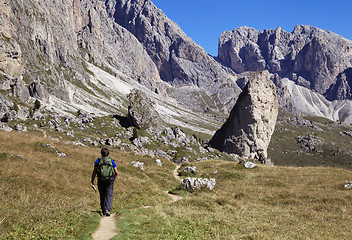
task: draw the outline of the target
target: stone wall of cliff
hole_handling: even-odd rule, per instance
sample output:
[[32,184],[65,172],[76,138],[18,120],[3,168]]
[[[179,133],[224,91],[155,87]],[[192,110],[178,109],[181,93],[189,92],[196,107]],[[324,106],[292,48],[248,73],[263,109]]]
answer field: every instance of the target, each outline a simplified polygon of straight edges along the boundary
[[[343,73],[346,69],[352,67],[352,41],[346,39],[338,35],[331,32],[310,26],[296,26],[292,33],[287,32],[279,27],[274,30],[259,31],[248,27],[242,27],[229,31],[224,32],[219,39],[219,59],[225,64],[238,73],[246,71],[258,71],[267,70],[271,73],[276,73],[282,78],[288,78],[297,84],[313,90],[321,94],[329,94],[329,89],[336,84],[338,75]],[[332,99],[339,99],[336,95]]]

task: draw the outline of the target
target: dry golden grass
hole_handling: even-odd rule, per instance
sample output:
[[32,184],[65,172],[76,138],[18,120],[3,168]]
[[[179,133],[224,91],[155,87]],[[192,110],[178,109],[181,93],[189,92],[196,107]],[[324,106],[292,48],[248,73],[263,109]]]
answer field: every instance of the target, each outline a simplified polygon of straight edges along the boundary
[[228,163],[221,161],[211,161],[193,164],[200,170],[200,176],[211,176],[217,178],[217,185],[214,191],[196,192],[189,194],[182,200],[172,205],[160,205],[152,209],[134,210],[123,214],[120,220],[119,225],[121,232],[115,239],[350,239],[352,235],[352,230],[349,226],[352,221],[352,191],[342,189],[345,181],[352,178],[351,171],[333,168],[305,168],[260,166],[250,170],[234,163]]
[[[99,210],[99,196],[89,186],[94,161],[100,154],[100,149],[79,147],[52,140],[38,135],[14,132],[9,133],[0,131],[0,163],[2,167],[0,171],[0,201],[3,205],[0,209],[0,239],[68,239],[73,238],[87,239],[98,225],[99,215],[95,212]],[[166,162],[162,168],[158,167],[153,159],[136,156],[112,150],[111,155],[117,162],[120,173],[115,185],[114,212],[122,208],[133,208],[143,205],[152,205],[163,201],[168,202],[169,198],[163,191],[175,186],[176,182],[171,176],[172,163]],[[149,166],[147,171],[143,172],[130,166],[131,159],[136,160],[142,160]],[[44,144],[52,144],[58,151],[66,153],[67,157],[63,158],[58,156],[55,150],[48,147],[43,147]],[[159,169],[163,169],[162,173],[158,174]],[[156,182],[157,178],[161,182]]]
[[[216,178],[217,184],[213,191],[208,191],[188,193],[176,190],[184,195],[184,199],[172,204],[167,203],[171,200],[164,191],[179,189],[179,184],[172,176],[173,163],[163,160],[163,167],[157,166],[152,158],[124,153],[111,149],[111,157],[117,161],[120,174],[116,182],[113,212],[118,212],[120,216],[118,220],[119,234],[113,239],[350,239],[352,235],[352,191],[343,189],[343,184],[352,178],[351,171],[336,168],[316,167],[303,168],[291,167],[276,167],[260,166],[254,169],[245,169],[233,162],[219,161],[198,162],[193,164],[199,171],[198,176]],[[74,146],[32,134],[13,132],[9,133],[0,131],[0,188],[1,192],[0,199],[2,206],[0,210],[0,239],[89,239],[91,234],[98,225],[99,216],[96,212],[99,208],[98,195],[89,187],[90,177],[94,160],[99,156],[100,149]],[[49,143],[68,155],[65,159],[58,157],[55,151],[41,145]],[[132,160],[145,162],[145,171],[130,166]],[[140,208],[140,206],[154,206],[147,209]]]

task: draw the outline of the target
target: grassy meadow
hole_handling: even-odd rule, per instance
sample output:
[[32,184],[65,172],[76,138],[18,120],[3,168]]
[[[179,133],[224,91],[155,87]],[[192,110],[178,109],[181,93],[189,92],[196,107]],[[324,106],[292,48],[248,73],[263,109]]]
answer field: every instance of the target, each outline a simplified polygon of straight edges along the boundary
[[[213,191],[183,191],[179,183],[171,176],[175,165],[169,161],[162,159],[163,166],[159,167],[153,158],[126,153],[111,148],[111,155],[117,162],[120,175],[115,183],[115,194],[112,213],[118,213],[117,226],[120,232],[112,239],[351,239],[352,233],[352,190],[344,190],[343,185],[352,179],[352,172],[341,168],[321,167],[309,167],[259,166],[253,169],[244,169],[242,165],[230,161],[216,160],[192,163],[199,171],[196,177],[215,177],[217,185]],[[99,156],[100,148],[75,146],[48,138],[44,138],[42,134],[0,131],[0,199],[2,206],[0,210],[0,239],[88,239],[98,226],[99,220],[99,196],[89,186],[94,160]],[[172,204],[166,190],[182,195],[183,199]],[[145,163],[145,172],[130,165],[130,161],[141,161]],[[59,157],[56,151],[67,153],[65,157]],[[45,144],[55,145],[55,150],[49,147]],[[140,208],[143,206],[153,206],[149,208]]]

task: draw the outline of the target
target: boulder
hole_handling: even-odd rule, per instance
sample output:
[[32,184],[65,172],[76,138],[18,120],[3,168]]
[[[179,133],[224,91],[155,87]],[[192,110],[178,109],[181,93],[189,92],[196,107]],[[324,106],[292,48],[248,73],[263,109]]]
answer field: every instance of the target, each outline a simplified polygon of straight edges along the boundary
[[182,164],[189,163],[189,159],[186,157],[181,157],[174,159],[173,162],[179,165]]
[[9,132],[13,131],[13,129],[5,124],[6,123],[1,123],[0,121],[0,130],[7,131],[5,132]]
[[27,132],[27,127],[23,125],[19,124],[17,124],[13,126],[13,129],[17,131],[20,131]]
[[121,139],[114,137],[110,138],[106,138],[105,140],[104,144],[110,146],[116,147],[120,145],[122,143]]
[[204,147],[200,146],[199,149],[199,151],[201,154],[205,154],[207,151]]
[[157,157],[164,158],[170,160],[172,159],[170,155],[169,155],[164,151],[159,149],[154,152],[154,153]]
[[256,167],[257,165],[255,163],[248,161],[246,163],[245,161],[244,167],[248,169],[251,169]]
[[133,167],[135,167],[139,168],[144,171],[144,163],[142,162],[136,161],[132,161],[131,163]]
[[138,147],[142,147],[148,144],[150,144],[150,139],[147,137],[138,137],[133,140],[133,144]]
[[197,172],[197,168],[195,167],[185,167],[184,169],[184,173],[188,173],[195,174]]
[[199,157],[195,160],[198,161],[206,161],[209,159],[206,157]]
[[186,190],[191,189],[191,190],[198,189],[206,188],[210,190],[213,190],[216,184],[216,180],[213,178],[195,178],[187,177],[189,178],[185,178],[182,182],[182,185]]
[[76,121],[79,123],[93,123],[95,118],[95,115],[87,113],[81,113],[76,117]]
[[158,113],[155,108],[155,102],[150,99],[146,94],[141,91],[136,89],[132,89],[130,94],[128,95],[128,99],[130,103],[128,107],[128,117],[130,124],[138,129],[159,129],[162,125],[162,121]]
[[15,120],[17,114],[16,111],[12,110],[13,111],[6,112],[1,119],[1,122],[9,122]]
[[240,95],[226,122],[215,134],[209,143],[210,146],[224,152],[236,154],[244,158],[257,159],[265,163],[267,156],[267,149],[274,131],[278,113],[278,102],[275,85],[273,83],[269,78],[269,74],[266,72],[253,73],[252,77]]
[[295,138],[301,149],[302,149],[306,152],[314,151],[318,152],[322,152],[321,147],[324,143],[324,141],[323,139],[316,136],[311,135],[307,135],[305,136],[298,136]]
[[346,184],[344,186],[345,189],[352,189],[352,181],[350,181],[346,182]]
[[161,167],[162,165],[162,163],[160,159],[156,159],[155,162],[157,165]]
[[67,155],[65,153],[61,152],[57,152],[58,157],[66,157]]

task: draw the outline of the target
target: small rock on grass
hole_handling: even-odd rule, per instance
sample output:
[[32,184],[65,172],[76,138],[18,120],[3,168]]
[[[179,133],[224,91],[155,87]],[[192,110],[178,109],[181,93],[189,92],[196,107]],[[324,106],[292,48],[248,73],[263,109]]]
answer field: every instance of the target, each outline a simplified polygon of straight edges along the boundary
[[161,167],[162,165],[162,163],[160,159],[156,159],[155,161],[157,165]]
[[350,181],[346,182],[346,184],[344,186],[345,189],[352,189],[352,181]]
[[137,167],[144,171],[144,163],[142,162],[136,161],[132,161],[131,163],[133,167]]
[[248,161],[246,163],[245,161],[244,167],[248,169],[251,169],[257,166],[255,163]]

